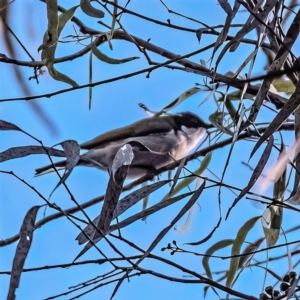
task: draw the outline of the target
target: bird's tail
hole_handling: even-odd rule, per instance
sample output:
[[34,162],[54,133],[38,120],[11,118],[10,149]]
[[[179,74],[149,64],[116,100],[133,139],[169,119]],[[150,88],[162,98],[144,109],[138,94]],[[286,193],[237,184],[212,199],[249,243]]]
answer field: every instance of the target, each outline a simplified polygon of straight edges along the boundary
[[47,174],[55,171],[54,167],[55,167],[57,171],[64,169],[66,165],[66,161],[64,160],[65,161],[60,161],[56,163],[50,164],[43,167],[39,168],[36,169],[35,177]]

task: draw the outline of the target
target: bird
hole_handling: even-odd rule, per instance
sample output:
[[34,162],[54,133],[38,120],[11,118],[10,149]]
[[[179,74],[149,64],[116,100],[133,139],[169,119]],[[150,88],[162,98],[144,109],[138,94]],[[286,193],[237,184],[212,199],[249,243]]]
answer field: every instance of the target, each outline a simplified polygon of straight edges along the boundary
[[[212,126],[206,123],[199,117],[195,114],[190,112],[183,112],[175,114],[156,114],[151,117],[143,119],[127,126],[109,131],[98,136],[93,139],[81,144],[80,148],[88,151],[81,155],[76,166],[84,166],[93,167],[110,172],[113,161],[119,149],[125,145],[130,144],[133,150],[133,159],[129,167],[127,178],[132,179],[136,179],[148,174],[171,163],[175,160],[179,160],[185,157],[194,150],[208,137],[208,130]],[[36,176],[42,175],[54,171],[54,167],[58,170],[66,168],[66,160],[64,160],[36,169]]]

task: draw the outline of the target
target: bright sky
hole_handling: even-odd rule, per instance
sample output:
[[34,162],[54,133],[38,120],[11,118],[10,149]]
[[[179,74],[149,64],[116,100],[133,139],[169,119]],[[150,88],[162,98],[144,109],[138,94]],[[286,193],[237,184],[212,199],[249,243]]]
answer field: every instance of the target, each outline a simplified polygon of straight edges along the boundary
[[[194,74],[161,68],[151,73],[149,79],[143,74],[93,88],[92,110],[88,110],[88,89],[82,89],[48,98],[29,101],[1,102],[0,118],[16,125],[40,140],[48,147],[68,139],[73,139],[81,143],[109,130],[126,125],[148,116],[137,104],[143,103],[152,110],[160,110],[196,83],[203,83],[203,78]],[[56,264],[71,263],[82,249],[74,239],[80,231],[65,218],[60,218],[35,231],[32,246],[24,267],[30,268]],[[66,291],[70,287],[110,271],[110,265],[90,264],[66,269],[55,269],[23,273],[17,293],[17,299],[43,299]],[[202,194],[195,208],[190,229],[185,235],[172,229],[155,250],[155,254],[163,256],[204,275],[200,257],[188,254],[177,254],[170,256],[168,251],[163,252],[159,250],[175,239],[180,247],[187,242],[195,242],[207,236],[218,222],[218,188],[207,190]],[[10,175],[0,174],[1,183],[0,220],[0,238],[5,239],[17,234],[27,211],[33,206],[45,204],[35,192],[23,183]],[[146,40],[150,38],[152,43],[175,53],[183,55],[216,41],[216,36],[203,35],[200,45],[194,33],[172,30],[126,14],[122,18],[122,24],[128,32]],[[123,283],[114,299],[202,299],[204,285],[192,285],[173,283],[147,275],[133,278]],[[23,1],[17,0],[11,4],[12,12],[8,24],[37,61],[41,56],[37,51],[47,26],[45,3],[31,0]],[[122,41],[113,41],[114,51],[110,50],[107,44],[101,46],[101,50],[111,57],[118,58],[137,56],[142,58],[122,65],[108,65],[93,57],[93,81],[98,81],[147,68],[146,60],[133,44]],[[123,236],[145,250],[161,230],[167,226],[186,202],[182,201],[149,217],[146,222],[138,221],[122,230]],[[4,162],[0,170],[13,171],[47,198],[59,180],[55,174],[34,178],[34,169],[50,163],[44,154]],[[105,172],[89,168],[76,168],[67,181],[68,186],[78,202],[83,203],[105,192],[108,176]],[[243,201],[232,212],[228,221],[223,221],[220,228],[208,243],[197,247],[183,246],[188,250],[203,253],[214,243],[222,239],[235,238],[238,230],[249,218],[263,214],[264,206]],[[171,0],[166,2],[170,9],[213,26],[223,24],[226,16],[216,0],[188,1]],[[131,0],[128,9],[161,21],[171,20],[172,24],[197,29],[203,26],[169,13],[158,0]],[[251,173],[240,161],[247,161],[252,148],[250,143],[237,143],[224,182],[243,188]],[[89,54],[76,60],[56,65],[57,69],[70,77],[81,85],[89,82]],[[14,76],[12,65],[2,63],[0,75],[0,99],[26,96]],[[245,270],[233,288],[257,297],[261,291],[264,271],[257,269]],[[207,94],[203,92],[190,98],[171,113],[191,110],[207,121],[210,114],[217,109],[212,97],[202,106],[198,107]],[[67,84],[53,80],[46,72],[39,80],[39,85],[34,80],[26,81],[32,96],[69,88]],[[237,52],[228,54],[219,67],[219,72],[235,71],[254,47],[243,44]],[[19,132],[7,131],[1,133],[1,151],[18,146],[36,144],[32,139]],[[17,242],[0,249],[0,270],[6,271],[11,269]],[[214,153],[210,168],[217,176],[221,176],[228,152],[226,148]],[[59,187],[50,200],[64,209],[74,206],[64,187]],[[141,267],[156,269],[171,276],[182,277],[183,273],[149,259]],[[81,299],[109,299],[115,284],[104,287],[86,295]],[[61,57],[82,49],[81,45],[73,43],[58,44],[56,57]],[[38,104],[55,126],[55,132],[49,130],[33,111],[33,104]],[[222,188],[222,212],[224,216],[236,196],[228,190]],[[89,19],[78,8],[75,14],[89,27],[105,30],[95,19]],[[230,260],[211,259],[212,269],[216,271],[227,270]],[[263,235],[259,220],[247,238],[251,243]],[[0,289],[4,299],[9,287],[9,275],[0,275]],[[150,205],[157,203],[169,190],[165,187],[150,198]],[[109,239],[127,255],[139,254],[113,239]],[[190,58],[197,63],[201,59],[208,61],[212,52],[210,50]],[[92,219],[99,214],[101,206],[98,204],[85,210]],[[103,240],[98,245],[109,257],[117,256]],[[16,59],[29,61],[27,54],[16,44]],[[79,260],[99,259],[99,253],[92,249]],[[40,208],[37,219],[54,214],[54,210]],[[75,0],[58,1],[63,7],[69,8],[79,3]],[[61,38],[74,33],[73,24],[69,23],[63,32]],[[24,80],[33,75],[33,69],[21,67]],[[138,204],[125,214],[125,218],[140,211],[142,204]],[[242,23],[248,15],[239,12],[234,23]],[[153,61],[160,62],[165,60],[155,54],[149,53]],[[107,13],[102,22],[110,25],[111,19]],[[188,165],[193,171],[200,163],[195,162]],[[231,255],[227,247],[220,255]],[[289,212],[284,217],[292,219],[295,215]],[[285,260],[282,264],[282,270],[287,270],[287,264]],[[255,289],[248,281],[256,279]],[[1,42],[1,53],[8,53]],[[259,158],[262,152],[257,152],[255,159]],[[209,297],[216,297],[210,290]],[[186,216],[178,224],[184,224]],[[262,254],[259,258],[264,259],[267,254]],[[275,281],[271,278],[267,285]],[[70,299],[70,295],[60,299]],[[122,6],[127,2],[119,1]],[[207,176],[214,178],[208,171]],[[292,221],[288,228],[293,227]],[[214,275],[216,280],[220,275]]]

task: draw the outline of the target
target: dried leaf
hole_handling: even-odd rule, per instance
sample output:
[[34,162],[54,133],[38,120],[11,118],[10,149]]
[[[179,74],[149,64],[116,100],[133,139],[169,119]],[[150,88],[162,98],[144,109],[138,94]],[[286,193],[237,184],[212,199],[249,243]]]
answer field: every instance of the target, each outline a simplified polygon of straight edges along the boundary
[[[197,205],[195,204],[189,209],[188,214],[185,221],[183,225],[176,224],[174,227],[174,230],[183,235],[183,234],[187,234],[190,228],[193,216],[194,216],[195,210]],[[202,184],[203,182],[205,180],[202,180]]]
[[[119,201],[118,202],[116,209],[113,215],[113,219],[114,219],[122,214],[142,199],[146,197],[169,182],[171,181],[167,180],[163,180],[165,181],[160,181],[143,187],[131,193],[123,198]],[[83,230],[88,237],[92,238],[95,232],[95,227],[91,224],[86,227]],[[77,239],[79,244],[82,244],[88,241],[88,240],[85,235],[81,232],[76,238]],[[100,217],[100,215],[93,220],[93,224],[97,225],[99,221]]]
[[256,182],[259,177],[261,174],[268,160],[273,146],[274,140],[273,136],[271,136],[265,149],[257,165],[254,170],[250,179],[247,186],[244,188],[235,200],[228,212],[226,218],[227,218],[231,210],[243,196],[247,194]]
[[[242,253],[244,255],[242,256],[240,257],[239,261],[238,268],[244,268],[249,261],[250,261],[254,254],[251,252],[255,252],[259,247],[264,240],[266,238],[260,238],[254,243],[249,244]],[[245,255],[245,254],[250,253],[249,255]]]
[[[115,225],[111,225],[107,234],[116,230],[122,229],[123,228],[127,226],[140,219],[145,218],[154,213],[155,213],[160,210],[194,193],[195,192],[189,192],[169,199],[163,202],[161,202],[155,205],[124,220]],[[93,246],[92,243],[88,242],[85,246],[84,248],[75,259],[76,260],[86,252]],[[93,239],[94,243],[95,243],[99,242],[102,238],[101,236],[97,237],[99,238]]]
[[250,157],[254,156],[253,155],[256,151],[261,145],[263,143],[274,133],[277,131],[284,122],[295,110],[300,104],[300,82],[299,80],[295,91],[290,98],[285,104],[278,114],[275,117],[257,142],[251,153]]
[[[199,188],[199,189],[194,192],[193,195],[176,216],[171,222],[170,225],[169,225],[162,230],[144,253],[140,259],[136,262],[137,266],[145,257],[147,257],[167,233],[183,216],[194,204],[197,200],[203,191],[205,187],[205,180],[202,185]],[[164,203],[166,202],[162,202],[160,203]]]
[[110,224],[113,219],[114,213],[121,193],[123,189],[123,184],[127,175],[128,171],[128,165],[121,165],[115,173],[115,178],[110,177],[106,192],[103,206],[101,210],[99,222],[97,226],[100,230],[102,234],[95,232],[93,239],[94,240],[100,237],[104,234],[105,235],[108,231]]
[[[279,1],[275,0],[267,0],[262,10],[258,10],[261,6],[259,2],[258,3],[255,8],[254,13],[256,13],[256,17],[254,17],[251,13],[248,19],[245,23],[241,30],[237,33],[235,37],[231,42],[233,44],[230,49],[230,52],[234,52],[237,48],[242,38],[251,31],[261,25],[262,25],[262,20],[264,23],[269,14],[274,7],[277,3]],[[261,1],[262,4],[265,1]]]
[[124,146],[119,149],[114,159],[112,164],[111,171],[113,179],[114,179],[116,171],[123,165],[130,165],[134,157],[133,151],[131,145],[127,144],[124,145]]
[[21,129],[17,126],[13,124],[3,120],[0,120],[0,130],[13,130],[22,131],[23,133],[22,129]]
[[53,193],[57,188],[60,184],[64,183],[65,181],[69,176],[74,168],[77,164],[80,158],[80,147],[76,141],[72,140],[67,140],[61,143],[60,143],[64,150],[64,151],[66,158],[66,162],[65,171],[63,175],[58,183],[51,193],[50,196],[51,197]]
[[48,154],[52,156],[62,157],[66,157],[63,151],[51,148],[41,146],[37,146],[31,145],[33,146],[23,146],[10,148],[0,153],[0,162],[2,162],[8,160],[27,156],[33,154]]
[[20,239],[16,251],[14,258],[13,263],[11,274],[9,290],[7,298],[9,300],[15,300],[15,290],[19,287],[19,283],[23,269],[24,264],[28,254],[32,242],[33,236],[33,232],[35,229],[35,221],[38,210],[41,206],[33,206],[27,213],[23,221],[20,232]]

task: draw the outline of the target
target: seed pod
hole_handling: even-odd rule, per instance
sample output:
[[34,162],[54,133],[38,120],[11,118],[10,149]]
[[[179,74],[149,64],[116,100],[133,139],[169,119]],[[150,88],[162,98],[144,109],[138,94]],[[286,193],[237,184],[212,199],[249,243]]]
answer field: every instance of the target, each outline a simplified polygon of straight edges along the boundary
[[290,288],[290,284],[286,282],[282,282],[280,285],[281,292],[282,291],[286,291]]
[[259,296],[259,299],[262,300],[267,300],[272,299],[268,297],[265,293],[261,293]]
[[271,286],[267,286],[265,289],[265,291],[268,295],[273,296],[273,287]]

